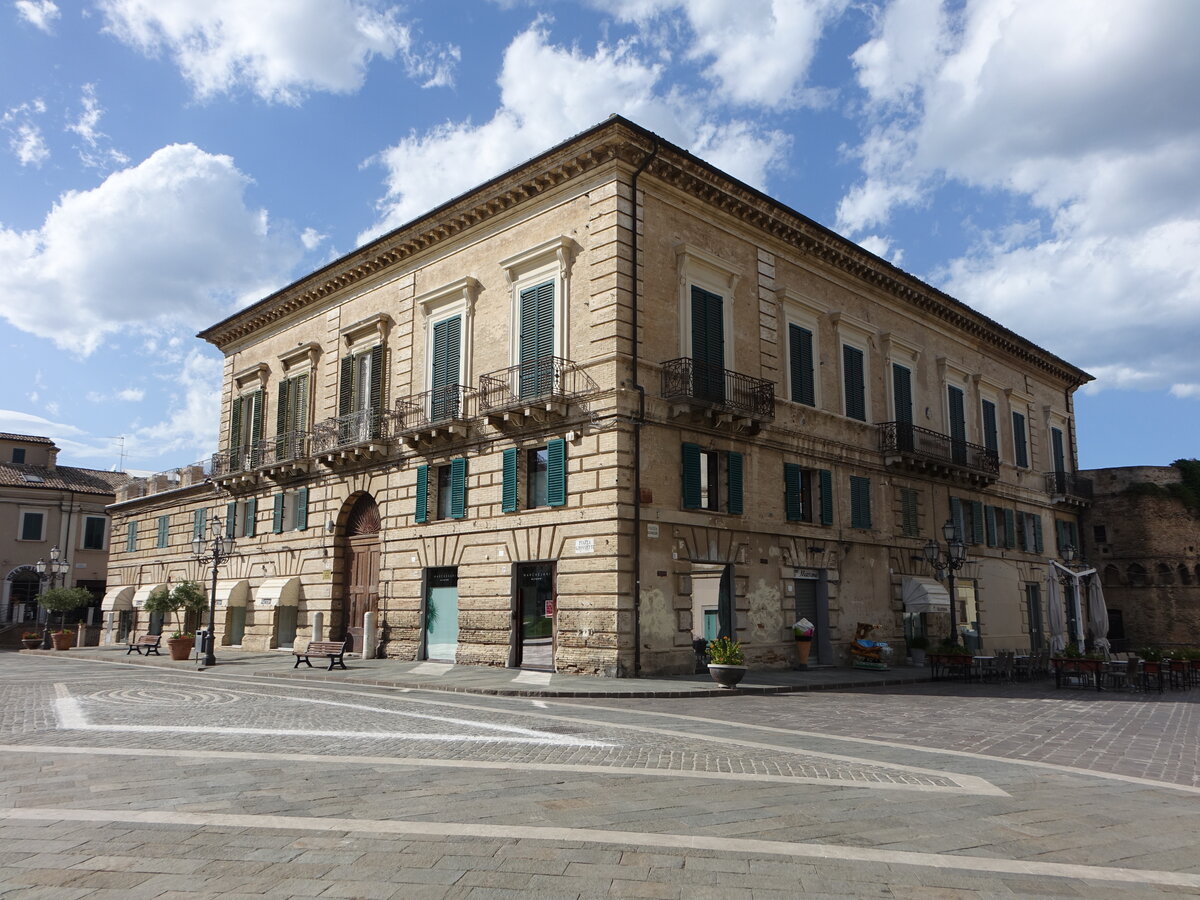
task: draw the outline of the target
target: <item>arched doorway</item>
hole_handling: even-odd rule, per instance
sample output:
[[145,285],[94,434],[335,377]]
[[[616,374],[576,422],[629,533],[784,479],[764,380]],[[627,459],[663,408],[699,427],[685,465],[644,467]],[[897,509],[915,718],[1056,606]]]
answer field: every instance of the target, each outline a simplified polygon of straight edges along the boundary
[[19,566],[7,575],[7,579],[10,583],[8,620],[12,622],[32,622],[38,618],[37,598],[41,591],[41,580],[34,566]]
[[377,504],[369,494],[363,494],[356,501],[348,514],[344,533],[342,583],[342,635],[350,641],[349,651],[363,652],[363,626],[366,613],[378,611],[380,544],[380,516]]

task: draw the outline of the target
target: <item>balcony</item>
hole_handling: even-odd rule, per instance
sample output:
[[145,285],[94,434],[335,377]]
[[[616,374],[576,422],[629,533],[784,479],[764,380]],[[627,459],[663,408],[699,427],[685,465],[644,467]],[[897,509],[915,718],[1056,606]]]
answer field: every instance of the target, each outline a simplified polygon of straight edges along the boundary
[[667,361],[662,364],[662,398],[672,402],[671,416],[687,413],[698,414],[710,419],[717,425],[726,425],[736,431],[751,433],[758,431],[764,424],[775,419],[774,383],[685,357]]
[[261,442],[261,464],[263,472],[266,476],[276,480],[283,479],[308,472],[310,462],[310,433],[306,431],[293,431],[281,434]]
[[212,481],[223,487],[234,487],[245,484],[251,484],[257,481],[257,471],[261,463],[261,442],[249,448],[242,447],[219,452],[212,455],[210,469]]
[[365,409],[341,416],[327,419],[315,426],[311,433],[311,450],[313,457],[330,466],[386,455],[389,448],[390,416],[373,409]]
[[475,391],[463,385],[449,385],[396,401],[392,422],[392,435],[412,447],[463,437],[467,434],[469,423],[473,416]]
[[499,427],[525,424],[529,422],[544,423],[555,417],[566,417],[572,403],[599,390],[596,384],[575,362],[557,357],[543,357],[481,376],[478,396],[480,412],[489,424]]
[[999,479],[999,459],[996,453],[981,446],[954,439],[949,436],[902,422],[879,423],[880,449],[887,465],[918,474],[967,483],[977,487],[989,486]]
[[1062,471],[1044,472],[1046,493],[1051,494],[1052,502],[1067,505],[1083,507],[1089,506],[1093,499],[1093,483],[1091,479],[1073,473]]

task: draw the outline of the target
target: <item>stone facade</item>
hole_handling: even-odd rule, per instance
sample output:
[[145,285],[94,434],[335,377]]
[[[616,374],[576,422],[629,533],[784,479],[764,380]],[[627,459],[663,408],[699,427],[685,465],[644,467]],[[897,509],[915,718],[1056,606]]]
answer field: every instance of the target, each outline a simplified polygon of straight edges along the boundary
[[1175,498],[1127,492],[1132,485],[1147,484],[1166,486],[1182,480],[1178,468],[1141,466],[1090,470],[1084,473],[1095,481],[1095,501],[1081,519],[1083,543],[1088,559],[1100,572],[1115,639],[1134,649],[1149,646],[1197,646],[1200,642],[1200,518]]
[[[1028,646],[1045,614],[1027,586],[1044,580],[1043,532],[1075,524],[1079,498],[1044,474],[1074,472],[1073,390],[1089,376],[976,312],[624,119],[614,118],[368,245],[203,332],[226,356],[220,451],[206,470],[177,478],[168,489],[117,498],[118,539],[109,577],[141,594],[170,578],[211,576],[189,556],[188,541],[216,516],[233,524],[238,553],[219,574],[217,626],[225,641],[262,649],[347,632],[370,653],[614,675],[691,671],[693,637],[734,630],[755,666],[788,666],[796,661],[790,626],[800,611],[819,622],[813,662],[839,663],[859,621],[878,625],[876,638],[897,640],[905,628],[901,590],[907,579],[930,576],[921,549],[951,515],[966,535],[971,562],[960,575],[960,599],[984,646]],[[910,626],[945,634],[949,616],[934,610]]]

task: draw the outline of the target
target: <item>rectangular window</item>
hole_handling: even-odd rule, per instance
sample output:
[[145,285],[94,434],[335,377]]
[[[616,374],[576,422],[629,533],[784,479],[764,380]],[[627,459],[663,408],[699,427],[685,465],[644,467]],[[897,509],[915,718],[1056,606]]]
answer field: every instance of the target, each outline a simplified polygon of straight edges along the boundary
[[741,514],[743,510],[743,472],[744,460],[742,454],[701,448],[697,445],[684,443],[682,447],[683,479],[683,507],[690,509],[703,509],[716,512],[721,510],[734,514]]
[[968,505],[969,519],[969,526],[968,533],[970,542],[977,545],[983,543],[985,539],[985,534],[984,511],[982,502],[978,501],[969,501]]
[[1004,521],[1004,526],[1005,546],[1008,548],[1016,548],[1016,527],[1015,510],[1008,508],[1003,509]]
[[383,365],[384,349],[381,344],[369,349],[342,357],[340,368],[338,407],[338,439],[340,444],[348,444],[377,439],[379,435],[380,414],[383,406]]
[[430,396],[428,413],[431,421],[438,422],[457,418],[460,413],[460,396],[459,392],[462,336],[462,316],[456,315],[434,323],[432,333],[432,355],[429,374]]
[[691,350],[694,370],[693,389],[696,397],[716,401],[723,401],[725,397],[725,346],[723,297],[692,284],[691,291]]
[[107,517],[99,516],[85,516],[82,549],[89,550],[104,550],[107,525]]
[[1025,415],[1013,411],[1014,462],[1017,467],[1025,468],[1029,467],[1028,448]]
[[813,335],[811,331],[795,324],[788,325],[790,382],[791,398],[794,402],[815,406],[815,388],[813,342]]
[[278,403],[276,413],[275,457],[278,463],[303,457],[306,451],[305,442],[308,428],[309,392],[310,375],[307,371],[291,378],[281,381],[278,390]]
[[871,482],[869,478],[857,476],[850,476],[851,510],[851,528],[870,529],[872,524],[870,486]]
[[1106,525],[1093,525],[1093,533],[1095,542],[1100,544],[1107,543],[1107,538]]
[[916,489],[906,488],[900,488],[901,530],[903,535],[907,537],[920,537],[919,520],[919,493]]
[[137,545],[137,521],[131,521],[127,527],[126,551],[131,553],[136,551]]
[[526,454],[526,508],[531,509],[547,505],[548,448],[543,447],[528,450]]
[[814,513],[812,499],[813,483],[813,471],[807,470],[796,464],[784,463],[784,472],[785,513],[787,521],[812,522]]
[[15,464],[25,464],[26,452],[25,448],[13,448],[12,455],[12,462]]
[[168,547],[169,537],[170,515],[163,515],[158,517],[157,525],[156,548],[161,549]]
[[952,461],[958,464],[965,464],[967,457],[966,434],[965,397],[963,390],[955,386],[947,386],[948,419]]
[[196,509],[193,513],[193,531],[192,535],[193,539],[207,540],[208,536],[207,531],[207,509]]
[[984,448],[997,455],[999,443],[997,425],[996,404],[984,398],[981,403],[983,435]]
[[436,478],[435,519],[449,519],[451,515],[451,483],[452,477],[451,466],[447,465],[435,466]]
[[998,542],[998,530],[996,522],[997,508],[989,505],[984,508],[984,514],[986,545],[989,547],[996,547]]
[[844,395],[844,410],[847,417],[866,422],[865,369],[865,358],[863,350],[845,343],[842,348]]
[[[528,449],[522,453],[516,448],[505,449],[503,457],[502,511],[507,512],[544,507],[565,507],[567,500],[566,441],[562,439],[552,439],[543,447]],[[523,478],[525,491],[518,489]],[[519,503],[523,496],[524,506]],[[462,463],[465,468],[465,458]]]
[[834,521],[834,514],[833,479],[831,470],[818,470],[818,477],[820,492],[820,525],[832,525]]
[[45,516],[44,512],[21,511],[20,539],[24,541],[44,541]]
[[263,418],[263,392],[259,390],[233,399],[231,411],[228,464],[231,471],[239,471],[258,467],[261,463],[261,449]]

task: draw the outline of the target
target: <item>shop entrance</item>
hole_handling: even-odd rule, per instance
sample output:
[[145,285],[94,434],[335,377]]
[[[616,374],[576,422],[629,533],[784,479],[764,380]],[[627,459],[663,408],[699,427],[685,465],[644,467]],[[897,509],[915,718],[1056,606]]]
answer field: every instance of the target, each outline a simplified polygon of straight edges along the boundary
[[515,570],[514,616],[516,627],[516,651],[515,666],[554,671],[554,619],[556,611],[554,588],[554,563],[519,563]]
[[425,658],[431,660],[454,662],[456,658],[458,635],[458,576],[456,567],[429,568],[426,581],[425,634]]

